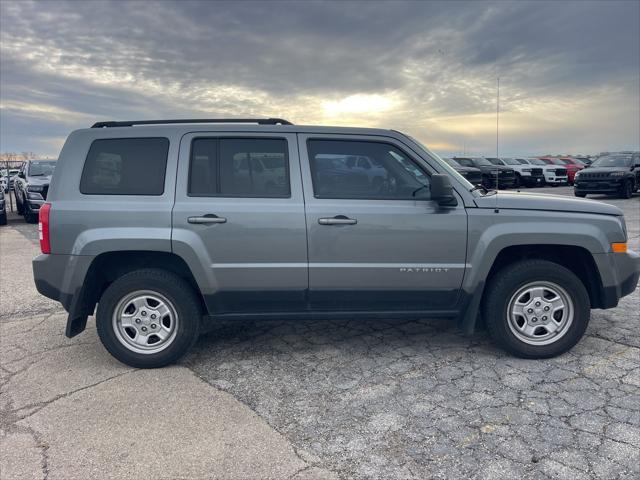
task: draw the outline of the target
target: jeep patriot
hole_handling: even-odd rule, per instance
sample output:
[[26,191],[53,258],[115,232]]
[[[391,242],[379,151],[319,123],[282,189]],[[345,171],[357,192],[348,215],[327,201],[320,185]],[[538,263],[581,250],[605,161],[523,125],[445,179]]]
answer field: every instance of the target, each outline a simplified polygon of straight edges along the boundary
[[640,257],[627,249],[627,233],[621,209],[591,200],[538,194],[497,192],[476,187],[416,140],[394,130],[297,126],[279,118],[102,122],[70,134],[60,154],[45,204],[39,210],[41,254],[32,261],[37,291],[60,302],[68,312],[66,335],[71,338],[85,330],[88,317],[95,313],[98,334],[107,351],[127,365],[144,368],[165,366],[185,354],[208,324],[220,319],[293,318],[450,317],[469,335],[481,317],[495,344],[523,358],[547,358],[566,352],[578,342],[587,328],[591,309],[615,308],[620,298],[634,291],[640,274]]

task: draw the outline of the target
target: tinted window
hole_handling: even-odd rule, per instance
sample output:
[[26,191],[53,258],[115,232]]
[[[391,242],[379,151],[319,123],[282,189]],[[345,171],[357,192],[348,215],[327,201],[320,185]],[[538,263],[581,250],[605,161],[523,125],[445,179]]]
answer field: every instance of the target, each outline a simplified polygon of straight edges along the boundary
[[192,141],[190,173],[188,193],[194,196],[212,196],[278,198],[290,196],[287,141],[283,139],[249,138],[197,138]]
[[426,199],[430,198],[429,177],[406,154],[389,144],[378,142],[344,141],[337,140],[308,140],[308,150],[315,198],[371,199]]
[[613,154],[599,157],[592,165],[594,167],[627,167],[631,166],[632,155],[617,155]]
[[54,161],[31,161],[28,168],[30,176],[52,176],[56,165]]
[[459,163],[461,166],[470,167],[475,167],[475,166],[472,160],[468,159],[455,159],[455,161]]
[[167,138],[123,138],[121,139],[107,139],[95,140],[91,146],[84,167],[80,184],[80,191],[84,194],[149,195],[161,195],[164,191],[164,184],[169,143]]

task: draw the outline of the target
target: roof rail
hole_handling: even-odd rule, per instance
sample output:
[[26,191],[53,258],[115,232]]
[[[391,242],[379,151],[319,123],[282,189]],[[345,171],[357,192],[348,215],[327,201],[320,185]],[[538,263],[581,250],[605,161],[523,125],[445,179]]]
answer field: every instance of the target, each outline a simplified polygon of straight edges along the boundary
[[263,125],[293,125],[292,123],[286,120],[278,118],[259,118],[247,119],[231,118],[229,119],[184,119],[162,120],[150,120],[128,121],[107,121],[94,123],[91,128],[129,127],[136,125],[153,125],[176,124],[209,123],[247,123]]

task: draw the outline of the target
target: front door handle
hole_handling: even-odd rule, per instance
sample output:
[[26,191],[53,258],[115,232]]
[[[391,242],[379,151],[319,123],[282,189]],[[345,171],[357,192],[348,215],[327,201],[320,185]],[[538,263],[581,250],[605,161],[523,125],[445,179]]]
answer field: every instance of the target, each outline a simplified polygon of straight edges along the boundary
[[207,214],[203,216],[191,216],[187,218],[188,223],[193,224],[213,224],[226,223],[228,220],[224,217],[219,217],[214,214]]
[[357,219],[349,218],[343,215],[336,215],[338,216],[319,218],[317,222],[321,225],[353,225],[357,224]]

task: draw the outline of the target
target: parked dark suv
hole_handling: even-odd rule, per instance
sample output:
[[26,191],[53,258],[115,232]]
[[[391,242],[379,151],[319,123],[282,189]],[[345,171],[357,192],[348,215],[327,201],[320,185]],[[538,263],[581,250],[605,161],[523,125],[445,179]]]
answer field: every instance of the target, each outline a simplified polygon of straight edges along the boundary
[[463,166],[455,160],[451,158],[444,158],[443,160],[449,164],[452,167],[473,185],[478,185],[482,184],[482,172],[479,168],[473,167]]
[[581,199],[478,189],[419,142],[395,130],[293,125],[281,119],[181,121],[105,122],[70,134],[60,154],[47,201],[40,209],[41,254],[32,261],[37,291],[60,302],[69,313],[66,333],[70,338],[82,332],[94,311],[98,334],[104,346],[119,360],[136,367],[158,367],[178,360],[211,322],[247,319],[381,318],[453,318],[465,333],[472,333],[480,311],[492,339],[504,349],[525,358],[546,358],[566,352],[578,342],[586,330],[592,308],[610,308],[635,289],[640,273],[640,257],[627,249],[627,234],[622,210],[610,204]]
[[38,212],[40,208],[46,201],[50,182],[55,169],[56,163],[54,160],[27,160],[20,169],[14,181],[14,189],[18,213],[24,216],[25,220],[29,223],[36,223],[38,220]]
[[575,196],[584,197],[588,194],[613,194],[625,198],[629,198],[640,189],[640,152],[620,152],[606,154],[598,158],[590,165],[576,174],[574,187]]
[[487,159],[482,157],[453,157],[456,162],[465,167],[472,167],[479,168],[482,173],[482,185],[486,188],[492,188],[496,187],[502,189],[512,188],[515,184],[515,172],[513,168],[508,167],[501,165],[495,165]]
[[0,189],[0,225],[6,225],[7,223],[6,202],[5,197],[5,193],[3,189]]

